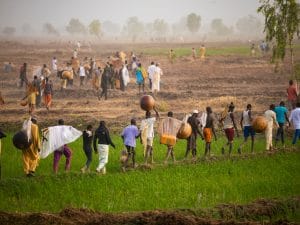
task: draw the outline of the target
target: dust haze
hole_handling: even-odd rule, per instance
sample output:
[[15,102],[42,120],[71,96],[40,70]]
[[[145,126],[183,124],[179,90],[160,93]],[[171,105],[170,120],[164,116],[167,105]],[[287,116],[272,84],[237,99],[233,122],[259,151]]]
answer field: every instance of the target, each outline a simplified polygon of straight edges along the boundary
[[15,38],[78,39],[82,39],[98,41],[119,41],[142,42],[192,42],[197,41],[199,42],[225,40],[246,40],[263,38],[263,18],[256,11],[259,6],[259,0],[145,0],[141,1],[135,0],[112,0],[108,1],[100,0],[89,0],[85,1],[75,0],[28,0],[24,1],[12,0],[0,0],[0,40]]

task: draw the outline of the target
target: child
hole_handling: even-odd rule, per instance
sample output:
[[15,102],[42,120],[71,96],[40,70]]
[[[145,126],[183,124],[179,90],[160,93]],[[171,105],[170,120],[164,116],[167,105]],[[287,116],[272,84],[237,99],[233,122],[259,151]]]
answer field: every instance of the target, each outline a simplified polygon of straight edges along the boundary
[[92,127],[92,125],[88,125],[86,130],[83,131],[83,149],[85,154],[87,158],[87,160],[85,165],[82,169],[81,167],[81,172],[84,173],[88,171],[89,171],[89,167],[92,160],[92,148],[91,146],[93,138]]

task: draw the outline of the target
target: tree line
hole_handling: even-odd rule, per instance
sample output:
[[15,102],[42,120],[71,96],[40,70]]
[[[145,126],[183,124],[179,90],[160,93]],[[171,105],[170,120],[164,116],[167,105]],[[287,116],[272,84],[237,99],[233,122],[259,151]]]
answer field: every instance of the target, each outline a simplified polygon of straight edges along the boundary
[[[64,31],[71,35],[90,35],[100,38],[106,33],[114,33],[115,35],[126,36],[137,38],[142,35],[152,36],[161,38],[165,37],[169,34],[175,35],[184,33],[189,33],[192,35],[199,33],[201,30],[202,20],[201,16],[195,13],[191,13],[180,19],[177,23],[171,24],[167,23],[164,19],[157,18],[153,22],[147,23],[142,22],[138,17],[129,17],[124,24],[122,29],[118,28],[120,26],[109,21],[105,21],[104,23],[97,19],[92,20],[87,26],[77,18],[71,18],[67,25],[65,27]],[[249,15],[237,20],[235,27],[226,25],[221,18],[213,19],[210,24],[210,28],[212,33],[219,36],[224,36],[233,34],[236,30],[238,34],[247,35],[262,34],[262,23],[259,18]],[[57,36],[62,32],[49,22],[43,24],[42,31],[44,34]],[[14,35],[18,30],[12,26],[7,26],[2,29],[2,34],[8,36]],[[21,32],[24,34],[30,34],[34,31],[30,24],[26,23],[21,27]]]

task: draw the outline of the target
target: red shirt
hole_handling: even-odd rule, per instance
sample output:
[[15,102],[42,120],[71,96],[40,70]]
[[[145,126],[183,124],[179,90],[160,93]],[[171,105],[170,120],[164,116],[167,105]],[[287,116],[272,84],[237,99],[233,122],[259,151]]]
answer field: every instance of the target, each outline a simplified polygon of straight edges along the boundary
[[289,88],[287,90],[288,98],[287,96],[288,100],[296,100],[297,98],[297,92],[295,86],[289,86]]

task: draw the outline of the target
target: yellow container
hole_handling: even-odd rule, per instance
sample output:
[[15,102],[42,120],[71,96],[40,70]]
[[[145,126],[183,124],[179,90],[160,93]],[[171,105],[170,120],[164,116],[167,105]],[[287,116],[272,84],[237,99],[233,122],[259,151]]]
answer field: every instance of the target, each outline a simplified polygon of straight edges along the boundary
[[162,134],[160,138],[160,143],[163,144],[173,146],[176,144],[176,136],[169,135],[165,134]]

